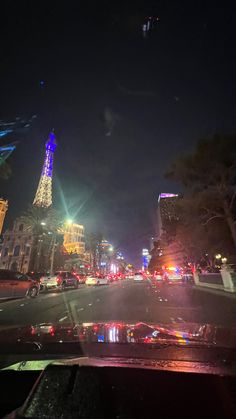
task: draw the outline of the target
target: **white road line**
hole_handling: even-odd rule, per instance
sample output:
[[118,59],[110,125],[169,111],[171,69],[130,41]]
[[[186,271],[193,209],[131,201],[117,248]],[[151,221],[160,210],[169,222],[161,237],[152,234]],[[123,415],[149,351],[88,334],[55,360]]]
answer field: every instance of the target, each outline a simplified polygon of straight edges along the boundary
[[0,312],[4,311],[2,310],[4,309],[0,309]]
[[77,312],[82,311],[84,310],[84,308],[80,308],[76,310],[79,311]]
[[59,318],[59,322],[61,322],[67,319],[68,317],[69,316],[66,316],[62,317],[60,320]]
[[92,306],[92,303],[89,303],[88,306]]
[[25,304],[20,304],[20,307],[23,307],[24,305]]

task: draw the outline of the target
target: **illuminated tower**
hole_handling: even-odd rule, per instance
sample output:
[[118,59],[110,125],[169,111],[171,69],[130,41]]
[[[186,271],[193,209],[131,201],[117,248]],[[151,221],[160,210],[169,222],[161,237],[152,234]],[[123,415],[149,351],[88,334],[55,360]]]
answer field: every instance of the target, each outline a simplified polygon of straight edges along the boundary
[[0,199],[0,235],[2,231],[2,230],[5,217],[8,207],[8,201],[1,198]]
[[49,208],[52,204],[52,182],[53,162],[53,158],[55,150],[57,146],[56,139],[54,132],[52,131],[49,135],[48,139],[45,145],[46,149],[45,158],[43,167],[36,194],[33,203],[33,205],[40,207]]

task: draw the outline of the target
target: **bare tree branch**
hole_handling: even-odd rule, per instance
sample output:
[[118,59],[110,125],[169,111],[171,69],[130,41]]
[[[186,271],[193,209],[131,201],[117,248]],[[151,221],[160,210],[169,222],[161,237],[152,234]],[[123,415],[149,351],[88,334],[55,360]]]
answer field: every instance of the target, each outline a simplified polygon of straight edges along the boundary
[[223,214],[217,211],[204,207],[199,208],[203,210],[209,215],[210,214],[214,214],[214,216],[223,217]]
[[231,199],[231,201],[229,207],[231,211],[234,201],[234,200],[236,196],[236,190],[235,190]]
[[224,216],[222,215],[215,215],[211,217],[204,223],[201,225],[206,225],[212,220],[216,218],[224,218]]

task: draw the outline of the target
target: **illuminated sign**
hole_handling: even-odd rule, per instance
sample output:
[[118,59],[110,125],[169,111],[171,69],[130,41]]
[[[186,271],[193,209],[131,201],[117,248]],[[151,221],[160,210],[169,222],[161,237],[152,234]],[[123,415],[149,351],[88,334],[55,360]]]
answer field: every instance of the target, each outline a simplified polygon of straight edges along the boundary
[[167,198],[178,197],[178,194],[168,193],[161,193],[159,196],[159,198]]

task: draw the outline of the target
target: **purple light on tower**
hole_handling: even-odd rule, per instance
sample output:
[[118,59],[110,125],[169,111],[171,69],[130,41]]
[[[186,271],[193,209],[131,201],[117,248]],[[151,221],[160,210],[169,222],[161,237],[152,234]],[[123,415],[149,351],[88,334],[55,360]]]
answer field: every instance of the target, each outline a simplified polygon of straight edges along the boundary
[[53,165],[53,157],[55,150],[57,146],[56,139],[54,132],[52,132],[54,131],[50,132],[49,137],[45,145],[46,149],[46,152],[44,164],[42,172],[42,176],[45,176],[52,177]]
[[160,198],[166,198],[177,197],[178,195],[179,194],[167,193],[161,193],[160,196]]

